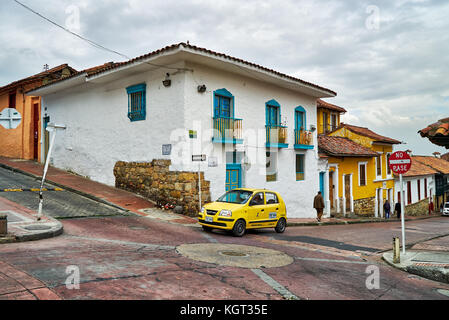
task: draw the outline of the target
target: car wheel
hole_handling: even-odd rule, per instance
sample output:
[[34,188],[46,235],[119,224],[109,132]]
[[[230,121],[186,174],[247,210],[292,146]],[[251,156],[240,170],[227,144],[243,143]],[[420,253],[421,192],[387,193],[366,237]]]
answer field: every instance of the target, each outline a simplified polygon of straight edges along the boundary
[[246,230],[246,222],[243,220],[238,220],[234,225],[232,232],[235,237],[241,237],[245,234]]
[[210,232],[214,229],[213,228],[206,226],[202,226],[203,230],[206,232]]
[[284,218],[280,218],[278,222],[276,228],[275,226],[275,231],[278,233],[284,233],[286,229],[286,220]]

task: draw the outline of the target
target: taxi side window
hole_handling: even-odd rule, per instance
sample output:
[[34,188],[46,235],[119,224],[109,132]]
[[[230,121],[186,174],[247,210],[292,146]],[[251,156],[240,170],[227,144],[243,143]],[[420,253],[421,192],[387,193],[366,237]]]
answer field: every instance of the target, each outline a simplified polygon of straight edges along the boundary
[[250,203],[250,206],[264,205],[264,195],[262,191],[261,193],[257,193],[252,199]]
[[278,204],[279,202],[277,195],[273,193],[266,193],[266,196],[267,204]]

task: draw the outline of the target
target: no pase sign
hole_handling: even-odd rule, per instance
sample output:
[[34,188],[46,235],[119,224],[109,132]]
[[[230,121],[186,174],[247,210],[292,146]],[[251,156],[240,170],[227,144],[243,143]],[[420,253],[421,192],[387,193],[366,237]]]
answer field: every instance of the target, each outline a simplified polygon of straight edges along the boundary
[[411,157],[405,152],[399,151],[394,153],[390,156],[389,162],[389,166],[392,171],[396,174],[404,174],[410,170],[412,163]]

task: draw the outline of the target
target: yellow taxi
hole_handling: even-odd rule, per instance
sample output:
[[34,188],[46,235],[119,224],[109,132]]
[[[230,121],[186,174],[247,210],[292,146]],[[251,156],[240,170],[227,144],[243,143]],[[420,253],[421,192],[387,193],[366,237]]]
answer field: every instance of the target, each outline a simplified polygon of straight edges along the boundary
[[285,231],[287,224],[286,206],[280,194],[274,191],[258,189],[235,189],[227,192],[215,202],[207,204],[203,207],[199,216],[198,221],[205,231],[210,231],[213,229],[220,229],[232,231],[233,235],[239,237],[243,236],[247,229],[270,228],[275,228],[275,232],[282,233]]

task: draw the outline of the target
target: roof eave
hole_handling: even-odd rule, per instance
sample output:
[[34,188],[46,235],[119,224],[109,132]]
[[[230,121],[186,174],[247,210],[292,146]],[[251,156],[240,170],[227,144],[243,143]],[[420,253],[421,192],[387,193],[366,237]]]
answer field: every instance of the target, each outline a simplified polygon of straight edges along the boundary
[[86,82],[85,78],[87,74],[85,73],[80,73],[80,74],[52,83],[40,87],[29,91],[25,93],[28,96],[43,96],[57,92]]

